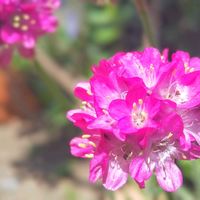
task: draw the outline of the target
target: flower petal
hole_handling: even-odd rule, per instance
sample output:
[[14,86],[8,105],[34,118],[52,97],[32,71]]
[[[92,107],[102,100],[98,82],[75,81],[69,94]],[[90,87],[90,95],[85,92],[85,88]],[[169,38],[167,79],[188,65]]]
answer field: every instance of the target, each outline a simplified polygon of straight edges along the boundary
[[75,96],[79,98],[84,101],[90,102],[92,101],[92,97],[91,90],[89,82],[81,82],[77,84],[74,91]]
[[108,155],[107,157],[106,153],[103,153],[95,155],[93,159],[90,162],[90,170],[89,181],[92,183],[96,182],[99,178],[106,176],[104,175],[107,168],[108,159]]
[[109,113],[111,116],[112,117],[117,120],[122,119],[122,118],[127,116],[130,115],[130,110],[128,108],[125,100],[123,100],[117,99],[119,100],[114,100],[110,103],[109,107],[108,111],[109,109]]
[[90,144],[88,139],[84,139],[79,137],[76,137],[72,139],[70,143],[71,153],[73,155],[78,157],[87,158],[87,154],[88,155],[92,156],[94,152],[94,146]]
[[20,34],[12,29],[13,28],[8,27],[4,27],[1,31],[1,37],[4,42],[9,44],[13,44],[19,41],[20,37]]
[[173,192],[177,190],[182,184],[183,180],[182,174],[180,170],[177,166],[173,161],[166,161],[164,164],[156,167],[156,172],[155,170],[157,180],[159,184],[165,191],[169,192]]
[[145,158],[139,157],[135,157],[131,163],[129,167],[129,171],[131,176],[139,185],[139,186],[143,188],[144,186],[144,182],[150,178],[152,174],[152,169],[151,171],[150,166],[148,166],[145,160],[143,159]]
[[127,166],[123,166],[123,163],[119,163],[117,160],[113,159],[109,161],[108,172],[107,170],[107,175],[106,179],[105,179],[103,184],[106,189],[114,191],[118,189],[123,186],[126,182],[128,177],[128,168]]

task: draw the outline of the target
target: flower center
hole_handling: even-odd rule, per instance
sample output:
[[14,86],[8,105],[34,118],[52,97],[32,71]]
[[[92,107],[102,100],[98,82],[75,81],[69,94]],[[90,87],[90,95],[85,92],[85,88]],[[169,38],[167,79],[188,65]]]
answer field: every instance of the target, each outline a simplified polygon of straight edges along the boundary
[[133,154],[131,147],[128,145],[125,144],[121,146],[121,151],[123,154],[123,159],[126,160],[130,160]]
[[123,143],[125,144],[119,145],[119,146],[115,148],[110,151],[110,156],[111,156],[113,160],[118,161],[120,163],[126,161],[130,161],[133,156],[133,153],[132,148],[129,144]]
[[134,101],[133,105],[132,118],[132,120],[135,126],[139,128],[143,127],[145,123],[148,116],[147,114],[144,110],[143,100],[141,98],[140,100],[139,98],[138,103],[137,105]]
[[157,143],[153,145],[153,153],[155,153],[156,157],[158,156],[161,163],[164,163],[165,160],[176,155],[177,151],[177,149],[175,145],[175,142],[172,137],[174,135],[170,132],[168,135],[158,142],[155,142]]
[[146,69],[146,77],[145,77],[147,81],[146,82],[147,86],[150,87],[154,86],[156,83],[156,76],[155,69],[153,64],[151,64],[149,69]]
[[138,64],[136,63],[137,68],[138,68],[139,75],[142,79],[143,77],[143,80],[147,86],[148,87],[150,88],[154,86],[156,82],[156,78],[155,69],[153,64],[150,64],[149,68],[145,67],[138,63]]
[[186,102],[188,99],[188,88],[185,86],[176,85],[175,89],[172,89],[170,92],[170,89],[168,95],[167,93],[167,98],[172,100],[179,104]]
[[36,20],[32,18],[29,14],[18,14],[14,15],[12,22],[13,29],[14,28],[20,30],[24,32],[28,31],[30,28],[32,26],[36,24]]

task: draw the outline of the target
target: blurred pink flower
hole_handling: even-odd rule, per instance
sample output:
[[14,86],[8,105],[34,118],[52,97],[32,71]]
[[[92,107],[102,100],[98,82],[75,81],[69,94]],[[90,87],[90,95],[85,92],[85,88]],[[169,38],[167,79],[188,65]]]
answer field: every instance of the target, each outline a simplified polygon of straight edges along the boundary
[[[109,59],[100,61],[99,66],[93,66],[93,76],[90,81],[78,84],[75,90],[75,96],[82,100],[82,108],[69,111],[67,117],[77,126],[82,129],[84,133],[81,137],[73,139],[70,144],[72,154],[79,157],[88,158],[92,158],[90,165],[90,181],[94,182],[100,179],[106,188],[112,190],[116,190],[125,184],[129,175],[138,183],[141,188],[145,187],[145,182],[155,173],[158,183],[165,191],[172,192],[177,190],[182,184],[182,173],[175,163],[178,160],[188,160],[200,158],[200,95],[199,58],[190,58],[186,52],[178,51],[172,55],[172,61],[168,60],[168,50],[164,50],[162,54],[156,48],[147,48],[141,52],[118,53]],[[194,70],[190,70],[193,66]]]
[[54,32],[57,26],[57,20],[53,13],[54,10],[59,7],[60,3],[59,0],[5,0],[3,1],[1,0],[0,11],[0,25],[1,23],[0,32],[0,38],[3,44],[1,45],[8,45],[12,48],[17,48],[22,56],[29,57],[33,55],[35,46],[38,38],[47,33]]

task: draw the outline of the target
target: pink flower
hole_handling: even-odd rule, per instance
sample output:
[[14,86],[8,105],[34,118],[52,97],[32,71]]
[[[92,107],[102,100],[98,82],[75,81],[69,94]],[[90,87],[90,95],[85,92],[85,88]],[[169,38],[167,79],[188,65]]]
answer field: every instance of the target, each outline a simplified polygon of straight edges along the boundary
[[118,62],[120,66],[118,70],[118,74],[120,74],[120,76],[127,77],[138,77],[142,79],[146,86],[146,87],[151,88],[155,87],[158,82],[159,79],[164,72],[167,71],[170,66],[169,64],[168,66],[167,55],[167,50],[165,50],[162,55],[157,49],[153,48],[147,48],[142,52],[132,52],[126,53],[122,56],[118,57]]
[[[171,115],[162,120],[162,125],[159,130],[158,130],[146,138],[144,139],[149,141],[147,144],[149,148],[145,148],[142,154],[134,158],[130,165],[130,169],[131,177],[135,179],[140,186],[140,187],[144,187],[145,181],[149,179],[150,175],[154,172],[156,176],[158,182],[161,187],[166,191],[171,192],[177,190],[181,186],[182,182],[182,175],[180,170],[175,164],[175,159],[186,159],[187,151],[184,151],[180,145],[180,140],[183,136],[182,132],[183,126],[181,118],[177,115]],[[168,125],[171,124],[171,126]]]
[[56,18],[53,14],[54,9],[59,6],[59,0],[32,0],[28,1],[20,0],[6,0],[1,3],[0,8],[0,21],[1,25],[0,32],[0,38],[4,44],[9,45],[13,48],[17,47],[20,52],[21,56],[29,57],[33,55],[35,45],[38,38],[47,33],[54,32],[57,26],[57,22]]
[[166,99],[168,99],[175,102],[179,108],[190,108],[196,106],[200,103],[200,86],[199,88],[200,80],[200,75],[199,71],[194,72],[185,74],[183,71],[183,66],[182,64],[182,69],[178,66],[176,66],[180,64],[174,63],[171,64],[175,66],[171,69],[171,70],[164,74],[162,76],[159,82],[153,92],[157,98]]
[[[145,182],[155,173],[159,186],[169,192],[176,191],[182,184],[182,175],[181,171],[176,164],[176,160],[187,160],[198,159],[200,156],[200,88],[199,58],[190,58],[186,52],[177,51],[172,57],[171,61],[168,60],[167,49],[161,54],[156,48],[147,48],[142,52],[118,53],[109,59],[100,61],[99,66],[93,66],[93,76],[90,81],[78,84],[75,90],[75,96],[82,100],[82,108],[69,111],[67,117],[77,126],[82,129],[85,134],[72,140],[70,144],[72,154],[79,157],[86,158],[92,158],[90,164],[90,181],[94,182],[100,179],[106,189],[115,190],[123,186],[126,182],[129,175],[138,183],[141,188],[145,187]],[[189,70],[188,68],[193,67],[195,70]]]
[[183,70],[183,73],[189,73],[193,72],[198,71],[200,70],[200,58],[196,57],[192,57],[191,59],[189,53],[182,51],[178,51],[176,52],[172,55],[172,59],[174,62],[174,60],[178,62],[180,62],[180,66]]
[[[179,138],[181,137],[182,125],[181,119],[177,116],[172,116],[165,120],[164,124],[171,123],[172,121],[176,121],[175,125],[169,128],[163,125],[163,128],[158,132],[149,131],[148,136],[143,137],[145,132],[141,131],[134,135],[127,137],[125,141],[118,140],[115,136],[107,132],[101,132],[93,134],[85,134],[78,138],[73,139],[70,144],[72,154],[79,157],[92,159],[90,163],[90,176],[89,178],[91,182],[95,182],[100,179],[103,183],[104,187],[110,190],[116,190],[121,187],[126,183],[129,174],[136,180],[140,187],[144,187],[145,181],[149,179],[153,173],[154,170],[160,186],[167,191],[175,191],[182,183],[182,173],[174,163],[175,159],[184,159],[189,156],[187,151],[182,151]],[[146,147],[140,145],[141,141],[147,139],[147,137],[149,142]],[[176,176],[172,176],[176,172]]]
[[117,121],[117,125],[120,130],[120,132],[125,133],[132,133],[136,132],[140,129],[145,128],[155,128],[157,127],[157,123],[152,119],[156,118],[156,116],[160,110],[160,101],[149,96],[144,88],[140,87],[136,88],[134,88],[127,93],[126,98],[125,100],[121,99],[114,100],[110,103],[109,108],[109,112],[112,117]]
[[97,134],[86,134],[79,138],[75,138],[70,142],[71,147],[71,151],[73,155],[80,157],[87,158],[92,158],[90,165],[90,176],[89,178],[91,182],[94,182],[101,178],[103,184],[106,188],[111,190],[115,190],[119,188],[126,183],[128,177],[129,167],[130,162],[133,155],[139,151],[139,147],[138,147],[135,139],[130,139],[124,142],[118,140],[113,136],[107,133],[101,133]]
[[191,143],[195,141],[196,141],[199,146],[200,144],[200,112],[200,108],[198,107],[193,107],[195,108],[185,110],[185,109],[180,110],[179,113],[183,121],[184,125],[184,132],[187,143],[186,141],[185,146],[186,149],[191,147]]

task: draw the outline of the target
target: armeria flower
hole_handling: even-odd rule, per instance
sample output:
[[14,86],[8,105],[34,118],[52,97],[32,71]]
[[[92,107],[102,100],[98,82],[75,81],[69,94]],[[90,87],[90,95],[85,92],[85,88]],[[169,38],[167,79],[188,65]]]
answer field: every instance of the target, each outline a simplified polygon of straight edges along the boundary
[[57,20],[53,13],[54,9],[59,6],[59,0],[31,0],[27,1],[21,0],[4,0],[0,6],[0,38],[2,42],[6,45],[8,45],[13,48],[17,47],[20,52],[20,54],[26,57],[29,57],[33,55],[35,45],[38,38],[47,33],[54,32],[57,26]]
[[175,163],[175,159],[186,159],[187,151],[184,151],[180,144],[180,140],[183,136],[182,132],[183,126],[181,118],[177,115],[171,115],[162,120],[160,129],[148,136],[145,140],[149,140],[150,141],[145,143],[148,145],[148,148],[145,148],[141,155],[135,157],[130,165],[130,169],[131,177],[135,179],[140,186],[140,187],[144,187],[145,181],[149,179],[150,175],[154,172],[156,176],[158,182],[161,187],[167,191],[174,191],[181,186],[182,182],[182,176],[181,172]]
[[[125,184],[129,175],[138,183],[141,188],[145,187],[145,182],[155,173],[159,185],[165,190],[171,192],[176,191],[182,184],[182,172],[176,164],[176,160],[190,160],[200,158],[200,92],[199,58],[190,58],[186,52],[178,51],[172,55],[172,61],[168,60],[167,49],[161,54],[156,48],[147,48],[142,52],[118,53],[108,60],[102,60],[97,66],[93,66],[93,76],[90,81],[78,84],[75,90],[75,96],[82,100],[82,105],[80,109],[72,110],[68,112],[67,117],[77,126],[83,130],[84,134],[80,137],[75,138],[70,142],[72,155],[84,158],[91,158],[90,167],[90,181],[93,182],[100,180],[107,189],[116,190]],[[195,68],[191,70],[188,68]]]
[[150,142],[147,149],[140,145],[141,138],[144,138],[145,130],[141,131],[136,135],[128,136],[125,141],[121,141],[111,134],[106,132],[101,132],[93,134],[85,134],[78,138],[79,137],[73,139],[70,144],[72,154],[79,157],[92,159],[90,163],[90,176],[89,178],[91,182],[95,182],[100,179],[103,183],[104,187],[111,190],[116,190],[125,184],[130,173],[132,178],[136,180],[140,187],[144,187],[145,181],[149,179],[154,171],[161,187],[167,191],[175,191],[182,183],[182,174],[178,167],[174,164],[175,159],[183,159],[190,158],[187,151],[183,151],[180,145],[179,139],[181,135],[182,123],[180,118],[176,115],[167,118],[164,124],[173,122],[174,120],[178,123],[169,128],[163,125],[163,129],[159,133],[149,132],[147,137]]
[[191,72],[187,72],[185,73],[183,64],[181,65],[178,63],[173,63],[171,64],[175,66],[173,68],[164,74],[162,76],[154,91],[156,95],[160,96],[163,99],[168,99],[175,102],[178,106],[180,108],[190,108],[196,106],[200,103],[200,86],[199,88],[200,80],[200,71]]
[[125,77],[140,77],[144,82],[146,86],[146,87],[151,88],[155,87],[159,79],[164,72],[168,70],[168,68],[172,65],[168,65],[167,58],[167,54],[168,54],[167,50],[164,50],[162,54],[156,49],[154,48],[147,48],[142,52],[132,52],[126,53],[122,56],[119,56],[118,61],[120,65],[118,72],[121,75]]
[[182,68],[181,66],[185,67],[184,68],[184,72],[187,73],[185,74],[193,72],[198,71],[200,70],[200,58],[196,57],[192,57],[191,59],[189,53],[182,51],[178,51],[176,52],[172,55],[172,60],[175,61],[179,62],[180,63],[180,67]]
[[99,179],[102,179],[103,184],[106,188],[111,190],[115,190],[119,188],[126,183],[128,177],[129,171],[129,166],[131,159],[140,149],[136,142],[136,138],[129,138],[129,140],[123,142],[115,138],[112,134],[106,133],[100,133],[96,134],[87,134],[81,135],[83,136],[79,138],[75,138],[70,142],[72,154],[79,157],[88,158],[92,158],[90,165],[90,176],[89,178],[91,182],[95,182]]
[[180,110],[179,113],[182,119],[184,124],[184,128],[183,132],[184,132],[187,143],[186,141],[185,146],[186,149],[191,147],[191,144],[194,140],[199,146],[200,144],[200,108],[198,107],[193,107],[195,108],[185,110],[185,109]]
[[110,103],[109,108],[109,112],[112,117],[117,121],[117,125],[120,130],[120,132],[125,133],[131,133],[131,134],[143,128],[156,128],[157,124],[155,119],[153,118],[157,118],[156,116],[160,110],[160,101],[149,96],[147,92],[144,88],[140,87],[136,87],[138,88],[134,88],[127,93],[126,98],[125,100],[121,99],[114,100]]

